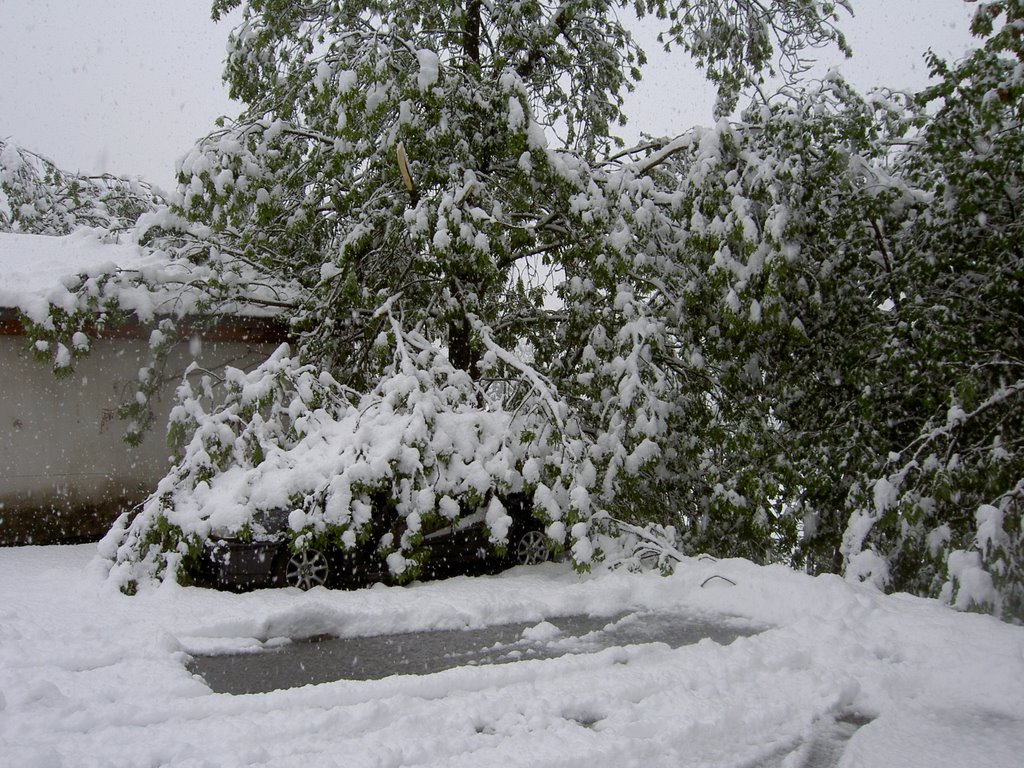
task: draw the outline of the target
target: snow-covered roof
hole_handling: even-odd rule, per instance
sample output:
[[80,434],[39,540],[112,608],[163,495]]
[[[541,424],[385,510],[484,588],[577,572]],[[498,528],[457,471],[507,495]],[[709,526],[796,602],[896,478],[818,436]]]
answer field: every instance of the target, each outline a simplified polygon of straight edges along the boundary
[[[81,306],[81,297],[75,293],[83,277],[94,278],[120,270],[140,272],[155,289],[128,281],[116,287],[117,300],[122,309],[134,313],[140,325],[147,325],[159,316],[174,315],[178,317],[201,313],[198,303],[203,294],[200,290],[182,289],[183,284],[203,285],[203,275],[194,272],[189,264],[171,259],[167,253],[144,248],[127,237],[123,242],[113,243],[103,239],[99,231],[83,229],[65,237],[0,232],[0,333],[22,333],[17,317],[19,312],[35,323],[48,324],[51,305],[72,312]],[[222,335],[272,343],[284,341],[285,327],[273,318],[277,311],[253,303],[240,306],[235,304],[221,305],[217,314],[221,316],[218,326]]]
[[19,310],[36,322],[44,320],[48,311],[48,302],[71,308],[72,295],[68,289],[78,283],[78,275],[96,276],[121,268],[135,269],[154,259],[154,255],[145,253],[138,245],[126,243],[118,244],[105,242],[92,230],[82,230],[62,237],[12,233],[0,233],[0,307]]

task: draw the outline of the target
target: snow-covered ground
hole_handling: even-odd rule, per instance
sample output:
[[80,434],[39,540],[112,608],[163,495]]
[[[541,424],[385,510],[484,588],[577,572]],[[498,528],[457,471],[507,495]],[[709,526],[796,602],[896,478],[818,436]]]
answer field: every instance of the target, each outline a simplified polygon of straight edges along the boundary
[[[809,754],[799,747],[833,718],[854,715],[872,719],[849,740],[841,766],[1017,766],[1024,764],[1024,628],[1005,625],[987,616],[959,614],[933,601],[903,596],[886,597],[834,577],[809,578],[780,567],[759,567],[743,561],[684,563],[675,576],[606,572],[580,577],[561,564],[518,569],[496,577],[461,578],[403,588],[380,587],[354,592],[278,590],[236,595],[165,584],[129,599],[104,581],[87,546],[0,549],[0,764],[16,768],[98,766],[473,766],[803,766]],[[738,617],[768,629],[723,647],[709,640],[676,649],[658,643],[609,648],[595,653],[365,681],[345,681],[245,696],[214,694],[183,665],[189,653],[252,648],[314,634],[361,635],[525,621],[578,613],[609,615],[635,609]]]

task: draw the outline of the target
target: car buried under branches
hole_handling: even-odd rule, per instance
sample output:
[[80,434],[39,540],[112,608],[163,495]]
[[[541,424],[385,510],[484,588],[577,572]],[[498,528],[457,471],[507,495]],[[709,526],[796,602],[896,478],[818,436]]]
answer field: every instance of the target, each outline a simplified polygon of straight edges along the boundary
[[[235,590],[271,587],[293,587],[304,590],[319,586],[331,588],[353,588],[394,580],[385,561],[375,550],[375,543],[396,524],[397,515],[375,515],[368,541],[349,548],[341,546],[311,546],[292,550],[290,541],[287,510],[260,513],[254,527],[259,534],[212,536],[203,549],[196,581],[203,585]],[[530,565],[551,560],[555,554],[541,522],[532,517],[529,504],[519,497],[513,497],[505,503],[512,520],[506,547],[499,549],[490,541],[483,508],[454,522],[424,534],[423,542],[430,553],[421,575],[427,578],[490,572],[518,565]]]

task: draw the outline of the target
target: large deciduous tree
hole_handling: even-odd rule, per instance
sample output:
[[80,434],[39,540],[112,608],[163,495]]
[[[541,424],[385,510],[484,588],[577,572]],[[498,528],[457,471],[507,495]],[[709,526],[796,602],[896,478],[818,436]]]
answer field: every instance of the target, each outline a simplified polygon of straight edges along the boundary
[[[714,382],[707,395],[714,404],[713,428],[686,438],[712,456],[689,486],[700,489],[682,532],[704,550],[746,554],[743,540],[779,547],[812,571],[835,571],[888,588],[944,597],[961,607],[982,606],[1019,618],[1024,612],[1024,539],[1022,533],[1023,305],[1020,195],[1022,187],[1022,4],[1018,0],[980,4],[973,25],[984,44],[953,66],[930,56],[935,83],[918,95],[881,92],[862,99],[836,77],[797,91],[787,90],[745,113],[744,120],[665,145],[682,197],[673,262],[690,276],[679,292],[686,320],[681,324]],[[725,473],[715,485],[700,487],[731,461],[744,471]]]
[[[242,20],[231,36],[224,78],[246,112],[200,142],[181,165],[174,213],[152,220],[148,238],[213,278],[189,287],[204,293],[205,306],[274,305],[288,321],[297,343],[249,378],[231,377],[225,401],[210,381],[184,385],[174,424],[182,459],[126,532],[117,558],[129,572],[162,570],[162,547],[192,552],[221,508],[235,509],[227,523],[242,528],[258,505],[292,505],[296,547],[326,535],[348,545],[365,528],[371,495],[385,490],[407,524],[406,536],[384,543],[395,571],[414,574],[423,520],[454,517],[486,503],[495,542],[503,540],[508,518],[494,501],[511,492],[529,492],[553,539],[570,547],[582,566],[593,559],[592,516],[599,507],[629,518],[671,520],[672,491],[701,476],[693,433],[724,428],[685,321],[668,286],[687,270],[675,264],[678,183],[654,144],[627,151],[615,137],[624,98],[645,63],[619,13],[647,14],[663,26],[663,41],[690,53],[720,88],[720,110],[728,113],[744,85],[759,82],[771,69],[798,70],[803,49],[843,39],[835,27],[837,3],[814,0],[587,0],[499,2],[347,2],[343,0],[217,0],[215,18],[242,4]],[[309,441],[331,434],[328,450],[348,457],[343,464],[279,479]],[[404,428],[367,430],[359,425],[387,422]],[[238,504],[218,504],[221,490]],[[228,478],[245,471],[245,486]]]
[[903,398],[901,411],[887,414],[888,422],[901,421],[873,481],[865,484],[843,541],[847,560],[864,559],[870,571],[889,587],[942,596],[962,607],[987,606],[1010,616],[1024,617],[1024,302],[1024,218],[1021,211],[1024,177],[1024,3],[1018,0],[979,3],[971,28],[984,44],[954,65],[929,57],[936,83],[917,96],[920,105],[933,109],[904,156],[901,174],[916,192],[916,201],[894,219],[889,236],[899,249],[893,269],[892,319],[896,324],[884,350],[885,381]]

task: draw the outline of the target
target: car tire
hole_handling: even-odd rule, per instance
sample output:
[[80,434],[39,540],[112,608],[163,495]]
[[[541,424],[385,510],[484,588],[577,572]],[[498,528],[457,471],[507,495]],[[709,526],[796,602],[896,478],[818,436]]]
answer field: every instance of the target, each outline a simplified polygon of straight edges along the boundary
[[530,529],[516,533],[511,538],[508,550],[508,557],[510,565],[532,565],[552,560],[552,553],[547,536],[543,531],[536,529]]
[[294,587],[305,591],[317,586],[327,586],[331,573],[330,561],[322,551],[315,549],[306,549],[301,551],[293,552],[287,550],[279,556],[275,569],[277,583],[281,586]]

